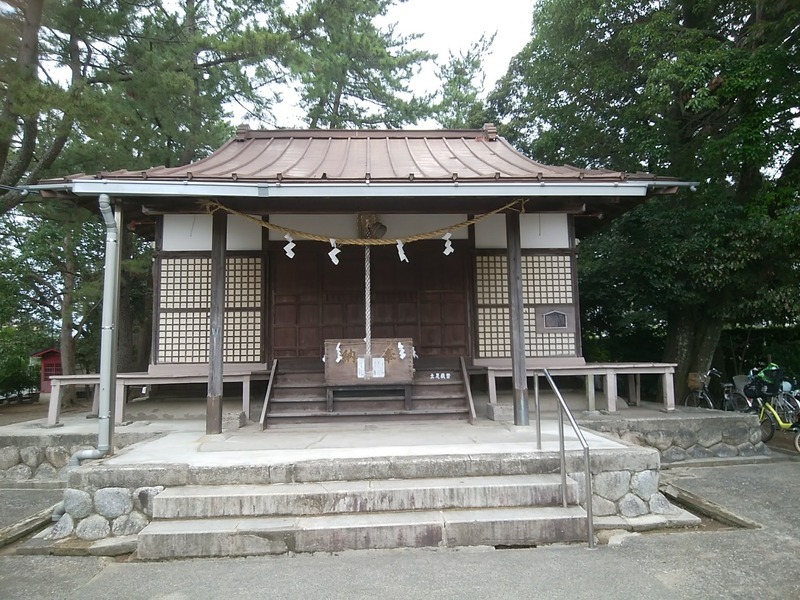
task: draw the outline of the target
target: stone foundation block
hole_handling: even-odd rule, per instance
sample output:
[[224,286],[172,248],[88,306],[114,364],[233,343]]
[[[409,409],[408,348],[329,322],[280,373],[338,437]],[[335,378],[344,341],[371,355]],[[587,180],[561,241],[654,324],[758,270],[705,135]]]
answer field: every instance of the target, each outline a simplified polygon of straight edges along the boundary
[[489,420],[498,421],[514,421],[513,409],[513,405],[503,404],[490,404],[492,403],[486,405],[486,416]]
[[227,412],[223,414],[222,421],[222,430],[225,431],[238,430],[246,425],[246,416],[244,412]]

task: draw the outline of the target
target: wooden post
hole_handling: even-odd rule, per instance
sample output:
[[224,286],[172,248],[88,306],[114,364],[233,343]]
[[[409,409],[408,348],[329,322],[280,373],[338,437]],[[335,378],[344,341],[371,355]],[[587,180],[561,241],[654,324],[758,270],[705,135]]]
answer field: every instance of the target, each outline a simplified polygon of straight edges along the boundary
[[227,229],[227,212],[220,210],[213,213],[212,230],[210,329],[209,366],[206,424],[206,434],[218,434],[222,432],[223,357],[225,294],[225,265]]
[[514,400],[514,425],[529,426],[527,376],[525,346],[524,313],[524,304],[522,282],[522,267],[520,221],[519,213],[510,210],[506,215],[506,229],[509,303],[512,364],[512,380]]

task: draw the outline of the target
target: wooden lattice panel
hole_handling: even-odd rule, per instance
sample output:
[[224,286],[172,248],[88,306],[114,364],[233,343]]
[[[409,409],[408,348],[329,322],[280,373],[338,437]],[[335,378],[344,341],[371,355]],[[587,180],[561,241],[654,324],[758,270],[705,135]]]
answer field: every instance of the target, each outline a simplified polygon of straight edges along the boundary
[[565,356],[575,356],[576,352],[575,333],[543,333],[528,338],[529,356],[538,357]]
[[[511,355],[509,312],[508,308],[496,307],[492,308],[478,308],[479,346],[478,351],[481,358],[505,358]],[[524,325],[526,333],[526,354],[530,355],[533,350],[531,341],[535,333],[535,310],[526,308],[524,314]]]
[[[572,257],[565,255],[542,254],[538,255],[523,255],[522,262],[523,292],[526,352],[527,357],[575,356],[577,351],[576,332],[538,332],[536,326],[536,306],[569,305],[573,303]],[[476,282],[478,341],[478,358],[506,358],[511,357],[508,301],[507,260],[506,255],[488,255],[476,256]]]
[[240,363],[260,361],[261,352],[260,333],[262,329],[261,311],[241,311],[233,312],[229,311],[225,313],[224,324],[225,339],[223,349],[223,356],[224,362],[236,362]]
[[529,304],[571,304],[573,300],[573,286],[571,260],[570,256],[560,255],[531,255],[523,257],[522,262],[524,303]]
[[[159,363],[188,363],[209,362],[209,318],[206,312],[163,313],[160,320]],[[223,350],[223,362],[259,362],[261,352],[260,335],[253,336],[253,332],[259,333],[261,329],[261,312],[227,312],[224,319],[225,340]]]
[[158,363],[189,363],[208,362],[209,350],[209,318],[207,310],[202,312],[181,312],[161,313],[159,321],[159,342]]
[[492,307],[478,308],[478,326],[479,330],[478,343],[478,353],[480,357],[489,358],[505,357],[510,356],[510,336],[509,313],[508,308]]
[[477,301],[479,305],[508,305],[508,297],[507,260],[504,255],[478,255],[476,259],[476,281]]
[[[210,257],[162,257],[161,262],[161,272],[159,293],[158,350],[157,363],[204,363],[209,361]],[[228,362],[260,362],[262,353],[262,297],[263,293],[262,264],[260,257],[230,256],[226,258],[226,275],[223,361]]]
[[168,258],[161,258],[161,282],[159,298],[159,308],[164,309],[207,309],[210,303],[210,259],[201,257],[190,257]]
[[226,270],[225,299],[226,309],[237,308],[247,308],[260,307],[261,303],[262,278],[261,259],[257,257],[231,257],[226,260]]

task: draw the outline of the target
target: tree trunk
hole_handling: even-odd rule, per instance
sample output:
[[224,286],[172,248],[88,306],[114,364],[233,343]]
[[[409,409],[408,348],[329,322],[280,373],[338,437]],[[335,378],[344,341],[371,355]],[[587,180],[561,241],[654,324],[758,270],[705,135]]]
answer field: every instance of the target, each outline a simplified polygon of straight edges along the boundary
[[[37,77],[39,52],[38,39],[44,4],[44,0],[29,0],[25,3],[23,28],[20,41],[20,45],[15,65],[16,71],[7,91],[7,97],[2,109],[0,132],[0,172],[6,174],[9,169],[8,161],[16,124],[21,112],[16,103],[13,90],[17,88],[21,89],[30,84],[34,84]],[[34,152],[31,148],[29,156],[18,156],[15,163],[26,160],[28,164]],[[36,116],[28,117],[27,122],[29,126],[31,121],[35,122]],[[17,182],[8,183],[3,176],[4,183],[11,185]]]
[[[60,347],[62,372],[65,376],[75,374],[76,357],[74,336],[73,305],[73,293],[76,281],[75,275],[76,271],[76,265],[73,253],[73,244],[72,233],[67,233],[64,240],[65,258],[64,284],[62,294],[61,313]],[[64,405],[74,405],[76,401],[75,386],[65,386],[62,397]]]
[[680,403],[688,392],[688,376],[690,372],[706,373],[710,367],[721,336],[722,326],[722,320],[718,317],[705,315],[698,317],[696,312],[687,310],[681,312],[673,313],[668,316],[668,334],[664,354],[664,362],[677,363],[675,374],[675,386],[676,402]]
[[693,320],[687,312],[679,312],[668,315],[668,333],[664,353],[664,361],[677,364],[675,372],[675,393],[676,403],[681,403],[688,389],[687,379],[690,368],[692,351],[694,344],[694,331]]
[[149,292],[143,306],[137,306],[131,291],[136,286],[141,285],[140,279],[146,278],[147,289],[151,290],[149,283],[150,279],[148,275],[143,276],[125,269],[124,261],[131,258],[132,234],[124,228],[119,235],[121,257],[123,261],[122,275],[120,283],[119,311],[117,321],[118,333],[117,366],[119,372],[131,372],[146,371],[149,359],[152,313],[152,296]]
[[192,92],[188,95],[189,109],[189,135],[180,155],[178,165],[183,166],[191,163],[195,156],[197,147],[197,139],[202,119],[199,99],[202,93],[200,86],[200,75],[197,66],[198,54],[195,48],[197,32],[197,8],[194,0],[186,0],[186,14],[185,27],[192,52],[190,58],[190,71],[193,82]]
[[711,366],[721,336],[722,326],[722,320],[717,317],[708,317],[699,322],[695,332],[695,340],[691,365],[692,370],[703,373],[707,372]]
[[[136,371],[135,364],[135,351],[133,338],[134,322],[134,314],[132,307],[129,277],[122,276],[119,283],[120,287],[118,304],[117,329],[118,342],[117,349],[117,372],[127,372]],[[125,261],[129,256],[130,250],[130,233],[124,228],[119,233],[119,251],[121,261]]]

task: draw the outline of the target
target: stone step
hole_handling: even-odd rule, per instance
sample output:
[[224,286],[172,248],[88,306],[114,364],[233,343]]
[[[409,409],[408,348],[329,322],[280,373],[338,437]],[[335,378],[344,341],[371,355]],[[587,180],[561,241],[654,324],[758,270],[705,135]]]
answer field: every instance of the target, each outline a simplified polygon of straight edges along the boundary
[[[294,515],[318,515],[338,513],[373,512],[498,507],[553,506],[561,503],[561,476],[549,474],[533,475],[493,476],[480,477],[346,481],[234,486],[180,486],[166,489],[153,499],[153,517],[157,519],[170,519]],[[578,487],[575,481],[567,479],[567,504],[578,504]]]
[[379,513],[366,513],[295,517],[249,517],[191,520],[154,521],[140,532],[138,538],[138,558],[145,560],[163,560],[180,558],[265,555],[287,553],[338,552],[347,550],[436,547],[490,546],[513,547],[585,540],[587,533],[587,515],[581,507],[566,507],[503,508]]

